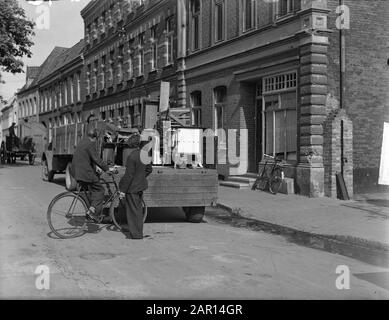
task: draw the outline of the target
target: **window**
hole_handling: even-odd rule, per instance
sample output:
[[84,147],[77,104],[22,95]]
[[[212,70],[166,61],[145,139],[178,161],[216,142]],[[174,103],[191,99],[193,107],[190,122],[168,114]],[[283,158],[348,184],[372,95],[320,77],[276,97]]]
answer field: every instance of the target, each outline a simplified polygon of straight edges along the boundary
[[104,90],[105,86],[105,79],[106,61],[106,56],[103,56],[101,59],[101,63],[99,76],[98,87],[99,85],[99,90]]
[[92,26],[92,39],[94,39],[94,40],[98,38],[98,19],[96,18],[93,23]]
[[98,69],[98,61],[94,61],[94,64],[92,72],[92,86],[91,84],[92,89],[92,93],[95,93],[97,90],[97,85]]
[[102,112],[101,113],[101,120],[104,120],[102,121],[106,120],[106,112],[104,111]]
[[77,74],[77,101],[80,101],[81,99],[81,74],[79,71]]
[[219,87],[214,89],[214,127],[216,136],[218,136],[221,143],[225,142],[225,137],[218,132],[218,130],[220,130],[224,129],[224,108],[226,97],[226,87]]
[[90,95],[91,91],[91,79],[90,81],[91,73],[91,67],[90,63],[87,67],[85,82],[85,87],[87,96],[88,95]]
[[151,69],[152,71],[156,69],[157,67],[157,36],[156,29],[157,31],[157,26],[153,26],[151,29],[151,39],[150,37],[151,45]]
[[173,22],[173,17],[169,17],[166,21],[166,44],[167,48],[166,49],[166,64],[172,64],[173,62],[173,39],[174,35]]
[[293,13],[300,10],[301,8],[301,0],[279,0],[277,4],[278,4],[278,15],[279,17]]
[[106,71],[106,85],[107,87],[111,87],[113,84],[113,75],[114,57],[114,51],[111,51],[110,54],[110,58],[108,62],[108,67]]
[[63,95],[62,91],[63,89],[63,85],[61,81],[58,87],[59,97],[59,106],[60,108],[63,104]]
[[200,91],[196,91],[191,94],[192,119],[192,124],[197,127],[201,127],[202,126],[202,122],[201,117],[202,116],[201,111],[201,104],[202,106],[201,97],[201,93]]
[[128,123],[130,127],[134,127],[134,120],[135,122],[134,115],[134,106],[132,105],[128,107]]
[[122,67],[124,51],[124,47],[123,45],[119,47],[118,55],[117,60],[117,83],[120,84],[123,80],[123,76]]
[[224,0],[215,0],[215,13],[214,17],[215,35],[215,42],[222,41],[224,38],[224,29],[225,31],[224,25],[225,21],[224,20],[224,4],[225,6]]
[[242,11],[243,31],[246,31],[254,28],[255,26],[256,12],[256,0],[243,0],[242,7]]
[[106,14],[105,10],[102,14],[101,18],[100,19],[99,26],[99,30],[101,34],[104,34],[105,32],[105,24],[106,18]]
[[200,19],[201,5],[200,0],[192,0],[191,3],[191,12],[192,16],[191,27],[192,47],[192,50],[198,50],[200,47]]
[[262,101],[263,153],[279,157],[285,160],[293,161],[297,161],[297,113],[296,109],[297,103],[297,72],[290,72],[284,74],[271,76],[263,78],[262,82],[260,85],[259,92],[262,91],[261,96]]
[[113,109],[109,111],[110,119],[111,120],[112,119],[113,120],[114,119],[114,115],[115,115],[114,109]]
[[70,103],[73,103],[74,101],[74,80],[73,75],[72,78],[71,76],[69,80],[70,82]]
[[128,80],[132,78],[133,76],[133,57],[132,53],[130,53],[128,59],[128,67],[127,71],[128,75]]
[[65,79],[64,84],[64,104],[67,105],[68,103],[68,79]]
[[139,44],[138,61],[138,74],[139,76],[144,74],[144,66],[145,62],[144,55],[145,34],[143,32],[141,35],[140,33],[138,40]]
[[123,118],[124,114],[124,108],[122,107],[118,109],[118,116],[121,118]]

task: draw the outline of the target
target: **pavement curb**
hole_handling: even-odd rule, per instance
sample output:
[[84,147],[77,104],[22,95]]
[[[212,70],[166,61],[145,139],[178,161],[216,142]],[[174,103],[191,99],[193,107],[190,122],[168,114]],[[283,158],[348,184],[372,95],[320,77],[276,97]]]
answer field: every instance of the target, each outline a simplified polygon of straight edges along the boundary
[[236,219],[245,220],[245,226],[250,229],[259,230],[269,233],[281,235],[288,238],[288,240],[298,244],[321,250],[346,256],[371,264],[385,267],[389,267],[389,247],[387,244],[362,238],[340,235],[334,235],[318,234],[289,227],[261,220],[251,217],[246,217],[242,208],[233,208],[222,203],[217,203],[216,207],[223,209],[229,213],[231,217]]

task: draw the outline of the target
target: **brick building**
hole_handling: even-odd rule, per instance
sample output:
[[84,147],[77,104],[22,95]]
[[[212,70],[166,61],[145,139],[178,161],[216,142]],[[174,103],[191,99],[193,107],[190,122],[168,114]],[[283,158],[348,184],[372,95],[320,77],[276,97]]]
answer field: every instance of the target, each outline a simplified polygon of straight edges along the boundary
[[[231,1],[219,0],[188,0],[187,4],[188,18],[188,35],[185,77],[186,81],[187,105],[193,107],[193,124],[214,129],[248,129],[248,143],[239,150],[247,155],[247,162],[236,166],[228,164],[218,166],[219,173],[225,176],[257,171],[257,165],[263,158],[263,153],[280,156],[286,161],[285,170],[286,176],[294,179],[295,192],[310,196],[336,196],[336,183],[335,174],[342,171],[351,197],[354,189],[359,191],[367,176],[372,176],[371,185],[377,182],[383,122],[383,115],[388,118],[388,72],[387,67],[388,11],[386,1],[377,1],[370,5],[370,1],[344,1],[351,12],[351,30],[344,30],[346,47],[346,80],[343,84],[344,90],[344,102],[340,106],[340,66],[339,31],[336,27],[338,0],[282,0],[278,1],[248,0]],[[220,143],[220,149],[226,148],[226,143]],[[222,142],[226,141],[228,137],[221,137]],[[377,19],[378,12],[383,14]]]
[[[382,186],[377,186],[383,133],[383,122],[389,122],[389,29],[389,2],[384,0],[373,1],[363,0],[354,1],[350,0],[343,0],[346,7],[345,18],[349,17],[350,27],[344,31],[345,43],[345,56],[344,103],[344,108],[353,125],[352,144],[352,156],[348,156],[347,162],[352,161],[354,193],[358,193],[381,190]],[[334,32],[329,34],[328,61],[328,94],[336,101],[340,101],[340,87],[339,74],[340,61],[339,30],[335,29],[337,16],[336,11],[339,1],[335,0],[329,0],[327,6],[329,11],[328,20],[328,25]]]
[[160,94],[160,80],[171,82],[171,96],[172,100],[178,100],[177,51],[177,0],[121,1],[91,1],[81,12],[85,26],[85,82],[84,111],[88,114],[94,113],[101,119],[121,125],[137,126],[141,124],[142,110],[142,103],[144,99],[157,100]]

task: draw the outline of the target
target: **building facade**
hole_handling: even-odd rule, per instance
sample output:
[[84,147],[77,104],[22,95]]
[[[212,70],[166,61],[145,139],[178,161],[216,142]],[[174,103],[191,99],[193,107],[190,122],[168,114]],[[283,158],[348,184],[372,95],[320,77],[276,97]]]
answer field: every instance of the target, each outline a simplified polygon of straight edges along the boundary
[[53,54],[43,64],[44,70],[38,79],[40,100],[40,121],[47,129],[48,136],[46,137],[48,142],[52,142],[53,130],[66,125],[83,122],[82,116],[83,64],[82,54],[84,49],[84,41],[82,40],[69,49],[57,48]]
[[[219,137],[221,153],[227,160],[227,164],[218,166],[219,173],[226,176],[258,171],[258,163],[264,160],[264,154],[281,157],[286,163],[284,167],[287,178],[293,178],[296,193],[315,197],[325,196],[337,197],[336,174],[342,172],[350,197],[355,189],[359,192],[362,186],[366,186],[365,178],[372,175],[371,184],[377,184],[383,117],[388,118],[388,88],[387,51],[386,45],[388,40],[387,6],[382,0],[372,4],[368,1],[345,1],[346,7],[339,7],[341,2],[333,0],[281,0],[277,1],[249,0],[228,1],[222,0],[186,0],[188,16],[188,34],[185,76],[186,80],[187,104],[192,110],[194,124],[215,130],[247,129],[248,137],[243,148],[237,147],[247,160],[235,165],[228,163],[227,148],[228,133]],[[342,31],[345,38],[345,56],[343,65],[350,83],[340,81],[340,31],[336,23],[341,19],[351,20],[351,29]],[[382,44],[379,50],[373,45],[374,39]],[[344,92],[342,105],[339,90],[342,85]],[[377,19],[372,17],[380,12],[385,12]]]
[[101,119],[120,125],[140,126],[143,114],[142,107],[143,100],[158,100],[160,93],[160,81],[170,82],[170,97],[174,106],[181,106],[186,103],[182,97],[184,84],[178,80],[178,40],[177,35],[179,28],[177,24],[177,0],[160,0],[138,1],[131,0],[113,1],[92,1],[81,12],[85,26],[85,84],[84,109],[87,114],[93,113]]
[[19,108],[19,117],[20,121],[28,122],[30,121],[35,122],[39,121],[39,112],[38,108],[39,102],[39,95],[35,79],[38,77],[40,71],[40,67],[27,66],[26,71],[26,82],[24,86],[17,92],[17,97]]
[[[350,196],[354,193],[377,189],[383,122],[389,121],[388,92],[389,79],[387,50],[388,36],[388,10],[385,1],[291,0],[268,1],[264,0],[135,0],[107,1],[97,0],[89,3],[81,12],[85,27],[85,39],[66,52],[64,48],[52,64],[46,63],[46,73],[40,73],[37,103],[40,108],[40,121],[50,128],[87,119],[92,114],[117,125],[139,127],[145,112],[142,108],[144,100],[159,101],[162,80],[170,83],[170,106],[191,110],[193,125],[211,130],[219,137],[219,158],[218,173],[224,177],[256,172],[266,153],[283,159],[286,177],[293,179],[295,192],[312,197],[337,196],[336,173],[342,173]],[[36,89],[34,83],[23,90],[23,110],[34,104],[34,96],[28,97]],[[242,139],[235,142],[228,135],[236,130]],[[235,143],[236,154],[227,154],[230,141]],[[234,156],[241,157],[238,164],[229,160]]]
[[1,125],[0,124],[1,132],[1,137],[0,142],[5,141],[5,137],[9,135],[9,130],[7,130],[11,127],[12,123],[16,123],[15,130],[15,134],[18,135],[19,114],[18,109],[19,109],[18,104],[18,102],[16,96],[12,96],[2,109],[0,110],[1,114],[1,119],[0,117]]

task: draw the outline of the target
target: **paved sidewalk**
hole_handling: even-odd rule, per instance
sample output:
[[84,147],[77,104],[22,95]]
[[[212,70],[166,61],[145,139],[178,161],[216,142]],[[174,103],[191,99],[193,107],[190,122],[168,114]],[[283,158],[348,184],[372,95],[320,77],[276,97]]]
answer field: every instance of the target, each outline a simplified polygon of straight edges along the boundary
[[219,187],[219,194],[218,205],[228,210],[233,214],[279,228],[281,233],[285,230],[291,229],[311,234],[319,235],[331,238],[339,239],[345,243],[361,244],[368,247],[389,252],[389,194],[373,194],[357,196],[355,200],[345,201],[327,198],[309,198],[297,195],[271,194],[266,192],[246,190],[240,190],[223,187]]

